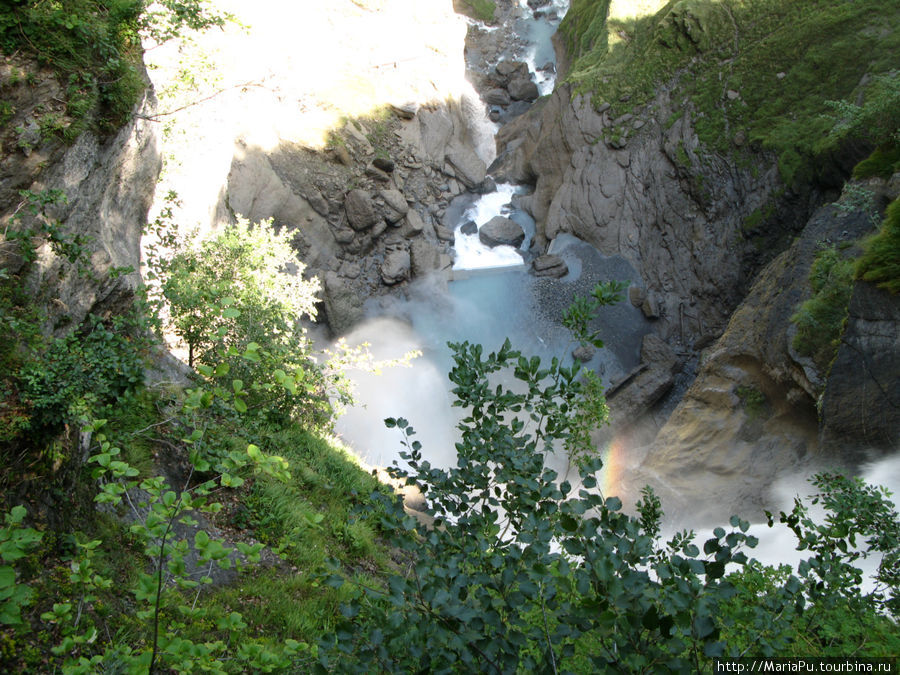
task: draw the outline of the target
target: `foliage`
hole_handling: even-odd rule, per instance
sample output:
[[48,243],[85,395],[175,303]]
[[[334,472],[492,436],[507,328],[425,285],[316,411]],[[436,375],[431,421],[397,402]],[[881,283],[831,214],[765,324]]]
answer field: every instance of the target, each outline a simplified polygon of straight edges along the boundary
[[22,523],[27,512],[23,506],[15,506],[7,513],[3,514],[4,524],[0,529],[0,557],[4,564],[0,566],[0,624],[21,624],[21,608],[31,602],[33,591],[26,585],[18,583],[15,567],[11,565],[25,556],[42,539],[42,534],[29,527],[23,527]]
[[895,200],[887,207],[886,216],[879,232],[863,242],[864,252],[857,262],[856,267],[856,273],[857,277],[873,283],[895,294],[900,292],[900,200]]
[[98,410],[103,406],[124,399],[128,401],[144,380],[144,360],[141,336],[136,329],[134,318],[126,316],[117,317],[106,323],[91,315],[88,327],[51,341],[44,350],[38,351],[24,364],[19,373],[19,391],[23,401],[31,410],[30,428],[34,431],[57,428],[63,423]]
[[54,69],[60,82],[66,86],[67,120],[60,127],[64,140],[71,141],[83,130],[94,124],[103,131],[113,131],[127,120],[145,86],[142,74],[140,37],[145,36],[157,42],[168,40],[190,30],[201,30],[222,25],[229,17],[203,0],[163,0],[151,3],[147,0],[66,0],[59,2],[44,0],[13,0],[0,16],[0,50],[9,55],[21,50]]
[[798,327],[792,344],[801,355],[812,357],[822,372],[826,372],[835,356],[846,318],[853,284],[853,261],[841,256],[836,246],[822,246],[817,253],[809,274],[812,296],[800,305],[790,319]]
[[[162,278],[161,295],[169,310],[171,328],[188,346],[189,363],[206,376],[229,376],[228,388],[234,392],[238,411],[264,404],[270,409],[288,412],[298,409],[298,400],[303,398],[304,412],[312,419],[328,418],[330,411],[321,370],[311,361],[310,344],[300,323],[303,317],[314,317],[318,281],[302,279],[303,267],[290,245],[290,233],[286,230],[276,234],[269,221],[252,227],[245,221],[239,221],[206,240],[179,247],[156,274]],[[254,381],[256,391],[243,385]]]
[[864,179],[872,177],[879,177],[887,181],[895,173],[900,172],[900,143],[891,146],[878,148],[867,158],[858,163],[853,170],[853,177],[857,179]]
[[865,99],[860,105],[843,100],[827,102],[833,111],[831,118],[835,122],[829,134],[838,137],[850,137],[863,139],[876,146],[900,145],[900,76],[893,73],[876,76],[865,90]]
[[41,240],[45,238],[55,254],[66,259],[78,269],[79,274],[86,274],[89,240],[82,235],[71,236],[65,232],[61,222],[52,216],[50,211],[54,206],[67,204],[67,198],[63,190],[49,189],[41,192],[22,190],[19,194],[23,198],[15,213],[10,219],[10,227],[6,230],[4,244],[15,247],[15,252],[22,260],[26,268],[35,261]]
[[[803,628],[817,630],[823,623],[807,622],[821,612],[850,607],[874,621],[879,611],[895,611],[898,516],[881,493],[858,482],[824,474],[816,479],[817,497],[826,511],[825,523],[815,521],[800,501],[779,519],[796,533],[801,549],[811,553],[796,572],[772,577],[770,593],[758,597],[752,585],[733,574],[751,562],[743,550],[757,544],[747,522],[732,516],[730,531],[718,526],[700,548],[692,532],[678,532],[665,544],[660,538],[661,504],[651,490],[645,488],[634,517],[623,513],[621,500],[600,494],[596,474],[602,464],[582,446],[575,484],[547,466],[547,457],[572,441],[587,443],[576,433],[579,398],[586,395],[577,372],[554,360],[548,368],[512,349],[508,342],[486,357],[480,345],[452,344],[455,365],[450,374],[457,406],[465,408],[455,467],[441,470],[422,458],[422,449],[407,419],[387,419],[386,426],[400,429],[409,473],[395,466],[392,473],[425,491],[433,527],[421,526],[380,493],[371,497],[387,511],[381,522],[394,547],[406,553],[402,567],[380,584],[365,584],[334,573],[328,583],[355,592],[342,611],[346,621],[320,643],[320,669],[364,673],[375,664],[383,672],[709,672],[713,656],[738,656],[748,644],[760,655],[777,655]],[[860,556],[879,553],[885,556],[878,590],[865,594],[860,590],[861,573],[852,566]]]

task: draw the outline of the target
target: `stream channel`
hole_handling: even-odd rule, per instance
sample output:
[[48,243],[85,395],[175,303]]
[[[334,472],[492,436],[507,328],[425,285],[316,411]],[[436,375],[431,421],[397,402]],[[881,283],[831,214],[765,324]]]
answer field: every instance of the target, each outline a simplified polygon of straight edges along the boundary
[[[557,238],[549,252],[563,258],[569,270],[562,278],[536,277],[530,270],[533,254],[528,251],[536,228],[530,215],[515,206],[515,194],[526,192],[526,187],[502,183],[487,194],[462,193],[451,203],[443,221],[455,231],[455,254],[451,282],[418,282],[409,289],[409,300],[382,301],[368,311],[373,318],[347,336],[349,344],[369,343],[375,358],[390,358],[414,349],[423,353],[409,368],[391,368],[378,375],[354,374],[358,403],[338,420],[337,431],[368,465],[389,466],[398,456],[400,438],[396,430],[383,427],[385,417],[406,417],[416,429],[425,456],[435,465],[445,467],[455,462],[455,426],[459,409],[453,408],[447,375],[453,363],[448,342],[468,341],[482,344],[487,352],[497,350],[508,336],[515,348],[546,361],[556,356],[571,364],[573,347],[570,333],[561,326],[562,313],[577,295],[587,296],[598,281],[623,280],[641,284],[637,273],[624,258],[607,256],[569,234]],[[640,310],[625,302],[604,309],[596,325],[607,347],[596,351],[585,365],[599,374],[607,385],[639,365],[641,337],[652,329]],[[516,43],[504,51],[504,58],[526,62],[541,93],[550,93],[554,85],[554,54],[549,40],[566,11],[567,0],[558,0],[538,13],[537,19],[523,0],[511,27]],[[476,230],[499,214],[520,224],[526,237],[518,248],[502,245],[491,248],[482,243]],[[488,119],[488,105],[484,105],[483,118],[472,122],[486,129],[492,137],[499,127]],[[479,149],[486,165],[493,160],[493,148]],[[477,30],[499,30],[473,21]]]

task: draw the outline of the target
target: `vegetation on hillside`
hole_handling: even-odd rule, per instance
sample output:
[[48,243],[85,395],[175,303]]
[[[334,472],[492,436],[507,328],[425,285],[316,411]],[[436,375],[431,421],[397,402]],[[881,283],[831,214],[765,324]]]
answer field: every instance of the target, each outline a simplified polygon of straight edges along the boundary
[[[609,101],[617,114],[650,103],[660,86],[668,86],[675,107],[692,111],[692,121],[702,142],[713,152],[733,153],[735,137],[743,135],[745,144],[777,153],[782,177],[788,185],[815,178],[816,168],[840,149],[845,134],[828,134],[834,126],[833,110],[827,102],[875,95],[886,84],[896,92],[895,55],[900,47],[900,12],[876,0],[808,2],[781,2],[777,0],[671,0],[655,14],[643,16],[608,16],[611,3],[605,0],[574,0],[559,30],[574,62],[567,79],[580,90],[591,92],[595,107]],[[897,106],[885,108],[897,129]]]
[[[84,129],[94,126],[103,132],[118,129],[130,116],[146,85],[143,74],[141,36],[159,43],[171,39],[188,30],[200,30],[223,25],[228,16],[217,11],[205,0],[163,0],[152,3],[146,0],[13,0],[0,15],[0,52],[7,55],[23,53],[35,58],[40,64],[52,68],[65,88],[67,122],[59,124],[64,138],[70,142]],[[12,110],[0,111],[11,117]]]
[[860,278],[873,283],[895,294],[900,292],[900,200],[894,200],[887,209],[880,231],[863,242],[864,252],[857,262],[856,267],[856,275]]
[[836,354],[847,317],[850,298],[852,294],[854,261],[832,245],[820,248],[810,269],[809,278],[812,294],[810,298],[802,303],[791,317],[791,321],[798,327],[792,345],[802,355],[811,357],[822,373],[827,373]]

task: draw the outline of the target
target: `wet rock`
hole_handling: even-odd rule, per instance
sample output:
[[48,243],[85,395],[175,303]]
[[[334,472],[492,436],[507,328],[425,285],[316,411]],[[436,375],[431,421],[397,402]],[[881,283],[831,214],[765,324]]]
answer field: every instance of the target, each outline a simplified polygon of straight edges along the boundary
[[455,240],[455,235],[453,230],[438,224],[435,224],[434,227],[435,233],[438,239],[452,244]]
[[349,223],[354,230],[361,231],[373,226],[381,219],[376,212],[371,195],[367,191],[360,189],[354,189],[347,193],[344,203],[345,210]]
[[410,243],[410,258],[412,274],[415,278],[420,278],[425,276],[434,270],[438,269],[440,261],[440,252],[436,245],[422,238],[419,238]]
[[473,220],[469,220],[460,227],[460,231],[462,234],[471,235],[475,234],[479,231],[477,225]]
[[329,327],[334,335],[340,335],[345,333],[361,320],[363,315],[362,298],[349,285],[344,279],[334,272],[327,272],[324,277],[323,300],[325,312],[325,318]]
[[515,100],[528,101],[535,101],[539,96],[539,91],[537,85],[529,78],[518,78],[511,81],[508,87],[510,97]]
[[496,216],[479,228],[479,238],[481,242],[490,247],[494,247],[500,245],[509,245],[515,247],[521,245],[524,240],[524,232],[519,224],[512,220],[501,216]]
[[540,256],[533,261],[532,267],[536,276],[541,277],[560,278],[564,276],[568,273],[568,266],[562,258],[556,255],[549,254]]
[[484,98],[485,102],[489,105],[500,106],[504,107],[509,105],[512,100],[508,91],[501,88],[496,89],[492,89],[485,93]]
[[526,62],[505,60],[498,63],[495,68],[495,72],[503,84],[507,84],[514,79],[523,78],[528,78],[529,74],[529,69]]
[[380,268],[380,272],[382,280],[386,285],[393,285],[409,279],[411,266],[410,252],[402,249],[390,251],[386,256]]

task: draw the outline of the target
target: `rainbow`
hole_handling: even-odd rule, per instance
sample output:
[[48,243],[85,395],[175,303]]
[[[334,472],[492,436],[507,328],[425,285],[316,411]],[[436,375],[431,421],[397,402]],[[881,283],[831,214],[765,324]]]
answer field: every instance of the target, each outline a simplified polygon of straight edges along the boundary
[[622,489],[622,481],[626,466],[626,446],[625,439],[620,436],[616,436],[601,449],[601,458],[603,462],[599,484],[604,497],[619,496]]

